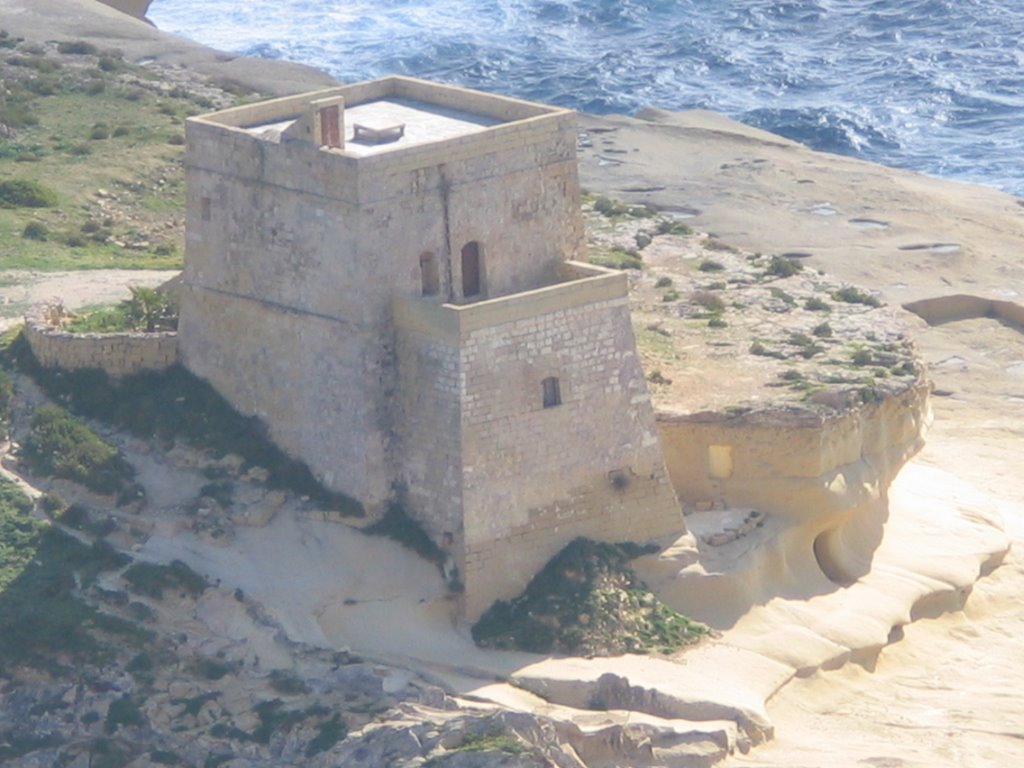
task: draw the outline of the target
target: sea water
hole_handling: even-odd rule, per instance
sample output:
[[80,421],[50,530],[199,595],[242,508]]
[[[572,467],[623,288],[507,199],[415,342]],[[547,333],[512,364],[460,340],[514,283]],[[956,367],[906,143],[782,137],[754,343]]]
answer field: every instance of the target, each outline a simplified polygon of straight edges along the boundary
[[951,178],[984,183],[1024,196],[1024,0],[618,0],[154,0],[148,16],[160,28],[227,51],[305,62],[350,82],[397,72],[557,104],[592,113],[631,113],[644,106],[711,109],[820,149]]

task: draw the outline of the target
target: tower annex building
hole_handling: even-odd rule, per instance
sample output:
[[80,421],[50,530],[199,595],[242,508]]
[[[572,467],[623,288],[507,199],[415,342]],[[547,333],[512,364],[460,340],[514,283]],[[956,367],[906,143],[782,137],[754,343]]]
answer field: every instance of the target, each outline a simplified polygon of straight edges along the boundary
[[209,381],[241,412],[262,419],[278,446],[310,467],[326,486],[359,500],[372,516],[398,501],[452,559],[464,587],[462,612],[474,619],[496,599],[516,596],[542,565],[577,535],[608,541],[644,541],[685,530],[680,506],[669,481],[630,322],[626,275],[580,262],[584,246],[577,173],[575,115],[569,110],[401,77],[388,78],[233,108],[187,121],[187,251],[181,293],[179,353],[185,366]]

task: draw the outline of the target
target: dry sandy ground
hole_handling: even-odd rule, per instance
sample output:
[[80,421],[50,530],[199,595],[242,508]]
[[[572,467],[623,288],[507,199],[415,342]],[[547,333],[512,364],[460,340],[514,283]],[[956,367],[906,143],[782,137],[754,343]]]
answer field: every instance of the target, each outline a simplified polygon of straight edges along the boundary
[[61,299],[69,310],[92,305],[114,303],[130,296],[129,286],[153,287],[162,284],[178,273],[173,271],[143,270],[98,270],[55,272],[30,272],[19,270],[1,270],[0,275],[0,330],[21,322],[25,310],[34,304],[56,298]]
[[[776,740],[726,764],[738,766],[835,767],[1011,766],[1024,764],[1024,673],[1020,645],[1024,630],[1024,561],[1020,555],[1024,535],[1024,328],[993,318],[973,318],[932,327],[917,321],[915,336],[940,396],[934,397],[935,421],[917,465],[943,468],[992,496],[1015,546],[1002,566],[978,583],[964,610],[907,626],[904,639],[885,649],[870,670],[854,664],[790,683],[770,702],[768,712],[776,727]],[[653,121],[583,118],[592,146],[584,151],[580,175],[588,188],[634,201],[649,201],[691,217],[693,224],[739,246],[771,253],[800,252],[833,275],[876,289],[892,304],[961,293],[1021,303],[1024,286],[1024,211],[1019,200],[992,190],[948,182],[819,153],[707,113],[652,113]]]

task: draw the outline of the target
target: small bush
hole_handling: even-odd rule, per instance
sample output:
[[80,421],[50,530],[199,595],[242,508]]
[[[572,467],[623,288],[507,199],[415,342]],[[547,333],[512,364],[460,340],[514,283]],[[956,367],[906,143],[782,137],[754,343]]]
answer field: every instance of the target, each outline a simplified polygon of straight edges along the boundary
[[37,241],[44,242],[48,239],[49,231],[48,227],[44,223],[37,221],[30,221],[25,226],[22,232],[22,238]]
[[174,589],[193,597],[198,597],[209,587],[209,583],[182,561],[174,560],[169,565],[141,562],[134,563],[124,574],[124,578],[132,592],[156,599],[162,599],[165,590]]
[[127,694],[121,698],[111,702],[104,725],[104,729],[107,734],[113,734],[122,726],[142,726],[147,722],[138,704]]
[[99,69],[105,72],[114,72],[121,68],[122,64],[118,59],[110,56],[101,56],[97,63]]
[[57,46],[58,52],[62,54],[75,55],[96,55],[100,52],[96,46],[88,42],[79,40],[77,41],[71,41],[59,42]]
[[674,283],[672,278],[667,276],[660,276],[655,283],[655,288],[663,288],[672,287]]
[[87,82],[84,88],[84,90],[87,95],[94,96],[104,92],[106,88],[106,85],[104,81],[99,79],[94,79]]
[[131,131],[129,127],[123,126],[117,126],[113,131],[112,135],[114,138],[118,138],[130,135]]
[[872,307],[880,307],[882,304],[878,298],[862,290],[852,286],[847,286],[833,292],[832,297],[834,300],[848,303],[860,304]]
[[727,327],[729,325],[725,320],[718,316],[714,316],[708,320],[707,324],[709,328],[714,328],[718,329]]
[[282,670],[272,670],[270,677],[270,687],[277,693],[284,695],[298,695],[308,693],[310,689],[301,679],[292,674]]
[[708,259],[709,260],[704,260],[699,264],[698,269],[703,272],[717,272],[722,271],[725,269],[724,265],[717,261]]
[[784,257],[773,255],[765,271],[767,275],[783,278],[787,278],[797,274],[804,268],[800,262]]
[[305,758],[310,758],[320,753],[327,751],[347,737],[348,727],[345,721],[336,713],[332,719],[323,721],[317,725],[317,735],[311,739],[305,750]]
[[90,139],[95,140],[104,140],[110,138],[110,129],[105,123],[98,123],[93,126],[90,135]]
[[88,243],[88,239],[79,233],[70,233],[64,236],[64,244],[71,248],[80,248],[85,247]]
[[662,302],[671,302],[676,301],[680,298],[680,294],[678,290],[673,288],[666,291],[662,296]]
[[725,303],[721,298],[713,293],[705,291],[697,291],[692,294],[691,301],[696,304],[702,307],[710,313],[717,314],[724,312],[725,308]]
[[57,197],[54,191],[37,182],[24,179],[8,179],[0,182],[0,208],[33,207],[33,208],[52,207],[57,204]]
[[656,226],[656,230],[659,235],[676,235],[683,236],[692,234],[693,230],[687,225],[681,222],[670,219],[660,219]]
[[872,364],[874,359],[871,349],[861,348],[854,351],[852,355],[852,361],[855,366],[867,366]]
[[168,144],[176,146],[181,146],[185,144],[185,139],[184,135],[179,133],[180,134],[174,134],[168,138]]
[[823,300],[817,297],[809,297],[804,304],[804,308],[810,311],[831,312],[831,306]]
[[815,337],[822,338],[828,338],[832,337],[833,333],[832,329],[828,322],[823,322],[812,329],[812,333]]

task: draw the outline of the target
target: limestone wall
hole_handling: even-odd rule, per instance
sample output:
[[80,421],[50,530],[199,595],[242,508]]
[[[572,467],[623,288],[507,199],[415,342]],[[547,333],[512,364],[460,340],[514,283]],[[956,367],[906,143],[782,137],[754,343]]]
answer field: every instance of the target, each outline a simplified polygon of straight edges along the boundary
[[63,331],[49,320],[54,311],[50,305],[35,307],[25,318],[24,336],[38,362],[45,367],[73,370],[92,368],[104,370],[108,375],[118,377],[149,370],[162,370],[177,362],[177,334],[173,332],[143,333],[80,334]]
[[[629,318],[626,276],[580,265],[567,265],[580,279],[517,295],[465,306],[441,305],[403,299],[395,301],[402,388],[416,385],[417,373],[444,367],[446,390],[401,397],[407,408],[399,419],[399,431],[410,430],[410,439],[403,441],[410,509],[433,535],[450,533],[465,586],[465,616],[475,618],[496,599],[514,597],[549,559],[577,535],[608,541],[644,541],[684,531],[682,515],[661,456],[653,412],[637,355]],[[425,439],[441,419],[460,436],[454,468],[462,478],[450,478],[434,463],[448,445]],[[557,379],[558,402],[545,404],[544,379]],[[447,509],[420,505],[431,499],[443,499]],[[451,493],[456,480],[462,483],[461,498]]]
[[724,414],[677,415],[660,411],[656,419],[672,483],[684,504],[692,508],[712,503],[733,507],[753,507],[771,513],[800,519],[844,513],[861,502],[882,497],[899,468],[921,448],[931,414],[928,398],[930,384],[922,381],[902,392],[889,395],[880,401],[826,416],[807,411],[731,416]]
[[[207,380],[244,413],[261,417],[283,450],[305,462],[329,487],[360,499],[372,513],[392,497],[398,476],[395,457],[397,375],[392,307],[393,296],[422,297],[421,259],[428,253],[438,262],[440,289],[430,302],[463,301],[460,251],[467,242],[479,242],[482,257],[482,297],[506,295],[550,282],[565,258],[577,252],[582,239],[575,157],[575,125],[572,112],[397,78],[266,102],[189,120],[187,135],[187,253],[181,293],[180,347],[183,364]],[[341,93],[349,103],[407,90],[411,96],[436,100],[508,121],[465,136],[358,157],[300,142],[279,143],[249,134],[243,127],[299,114],[310,98]],[[421,439],[432,445],[434,428],[423,427]],[[407,481],[415,494],[417,482],[412,474]]]

